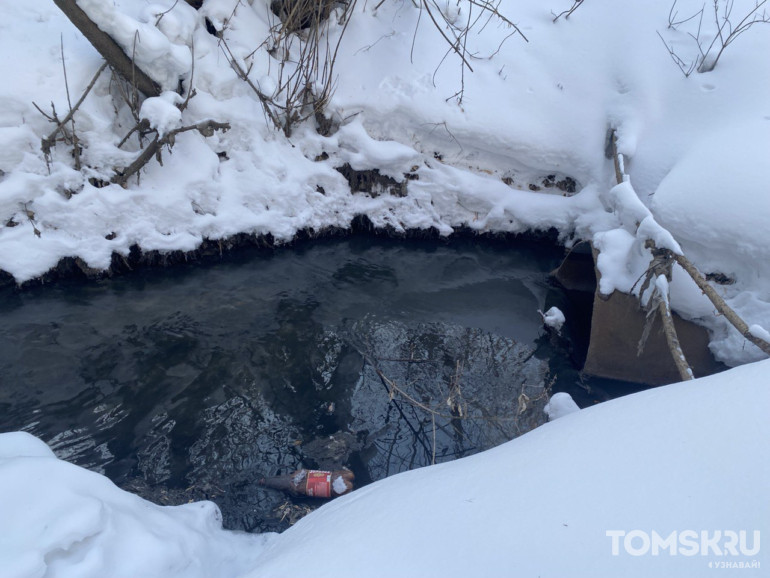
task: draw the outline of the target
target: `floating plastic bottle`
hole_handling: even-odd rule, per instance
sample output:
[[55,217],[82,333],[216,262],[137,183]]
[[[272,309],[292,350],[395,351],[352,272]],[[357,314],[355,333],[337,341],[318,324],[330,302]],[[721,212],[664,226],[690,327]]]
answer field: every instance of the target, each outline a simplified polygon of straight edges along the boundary
[[353,488],[354,473],[348,469],[328,471],[300,469],[291,474],[264,478],[259,480],[260,485],[288,492],[297,495],[305,495],[310,497],[327,498],[333,498],[350,492]]

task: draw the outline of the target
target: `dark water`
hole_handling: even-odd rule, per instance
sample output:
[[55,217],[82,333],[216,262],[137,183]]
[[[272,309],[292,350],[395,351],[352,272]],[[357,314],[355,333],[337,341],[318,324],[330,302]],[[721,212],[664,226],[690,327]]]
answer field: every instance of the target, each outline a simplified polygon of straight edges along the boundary
[[[220,263],[141,272],[102,282],[66,283],[19,292],[0,291],[0,431],[25,430],[48,442],[60,457],[108,475],[117,484],[163,504],[208,498],[221,505],[226,527],[253,530],[281,529],[313,504],[257,486],[259,476],[291,472],[298,467],[351,467],[359,486],[397,472],[478,452],[507,440],[543,422],[544,387],[557,379],[557,389],[576,387],[577,374],[543,331],[538,311],[555,298],[546,277],[563,256],[559,248],[522,244],[377,240],[354,238],[324,241],[268,252],[244,252],[226,257]],[[597,396],[577,387],[585,405]]]

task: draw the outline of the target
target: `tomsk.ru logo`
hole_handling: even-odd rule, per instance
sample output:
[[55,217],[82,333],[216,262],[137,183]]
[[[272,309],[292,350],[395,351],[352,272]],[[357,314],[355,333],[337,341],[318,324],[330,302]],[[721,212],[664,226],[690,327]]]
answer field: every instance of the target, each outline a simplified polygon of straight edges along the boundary
[[611,538],[612,556],[620,556],[622,551],[631,556],[657,555],[708,556],[754,556],[760,552],[760,530],[751,532],[744,530],[737,531],[729,530],[691,530],[675,531],[663,536],[654,531],[633,530],[628,532],[621,530],[606,530],[606,536]]

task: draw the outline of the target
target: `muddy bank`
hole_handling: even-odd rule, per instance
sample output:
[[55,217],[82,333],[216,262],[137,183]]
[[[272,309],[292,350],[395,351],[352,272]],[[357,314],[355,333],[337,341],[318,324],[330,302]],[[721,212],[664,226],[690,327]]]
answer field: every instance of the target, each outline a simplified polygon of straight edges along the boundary
[[[403,233],[391,228],[376,228],[366,215],[360,215],[351,221],[349,228],[330,227],[319,230],[302,229],[289,241],[276,240],[271,234],[261,235],[242,233],[223,239],[213,240],[205,238],[195,250],[162,252],[157,250],[144,250],[138,245],[132,245],[128,255],[113,253],[110,266],[103,270],[90,267],[79,257],[67,257],[60,260],[57,265],[39,277],[18,284],[12,275],[0,268],[0,288],[15,286],[20,289],[71,280],[96,280],[128,274],[138,270],[164,268],[197,263],[217,262],[227,255],[244,250],[260,250],[271,251],[278,248],[287,248],[315,240],[341,238],[364,235],[381,238],[429,240],[445,240],[449,241],[450,237],[441,235],[437,229],[410,229]],[[467,227],[457,227],[450,239],[472,239],[480,242],[509,244],[520,243],[544,243],[550,245],[559,245],[559,232],[555,229],[514,234],[510,233],[480,232]]]

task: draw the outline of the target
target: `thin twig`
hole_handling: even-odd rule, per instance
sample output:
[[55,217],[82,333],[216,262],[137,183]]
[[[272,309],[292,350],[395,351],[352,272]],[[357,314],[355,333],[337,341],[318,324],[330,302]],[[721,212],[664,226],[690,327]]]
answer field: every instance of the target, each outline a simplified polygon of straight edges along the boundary
[[[97,80],[108,64],[104,62],[97,71],[81,96],[74,106],[70,108],[69,112],[65,117],[57,126],[52,133],[42,140],[42,148],[44,153],[48,154],[55,143],[56,137],[63,127],[73,116],[94,86]],[[53,122],[54,118],[47,116],[35,103],[35,107],[51,121]]]
[[[65,88],[67,99],[69,112],[67,116],[71,125],[72,134],[73,154],[75,165],[75,169],[80,172],[81,168],[80,155],[80,148],[75,127],[75,123],[68,81],[65,56],[64,54],[63,41],[63,34],[60,37],[60,47],[63,70],[65,84]],[[61,126],[65,123],[61,123]]]
[[429,7],[427,0],[421,0],[421,5],[438,31],[448,44],[451,50],[455,52],[460,58],[463,64],[473,73],[473,70],[465,55],[461,52],[456,43],[451,41],[437,21]]
[[[766,4],[767,0],[762,0],[756,3],[754,8],[748,12],[735,28],[733,28],[730,19],[734,2],[729,0],[725,5],[721,26],[719,22],[718,7],[718,0],[714,0],[714,5],[715,19],[717,26],[718,32],[705,52],[705,55],[698,68],[698,72],[709,72],[713,70],[725,49],[739,36],[755,24],[770,23],[770,17],[763,11],[761,16],[757,17],[756,14],[763,5]],[[706,58],[710,53],[718,38],[721,45],[716,55],[710,60]],[[730,30],[727,36],[723,36],[723,31],[726,27]]]
[[672,353],[672,358],[682,381],[695,379],[693,373],[684,355],[677,335],[668,301],[665,297],[659,300],[658,309],[663,325],[664,333],[669,349]]
[[[142,132],[147,131],[150,127],[149,121],[146,119],[141,119],[141,121],[136,124],[117,145],[117,148],[121,148],[136,131],[140,131],[140,136]],[[141,144],[141,135],[140,137],[140,146]]]
[[676,0],[674,0],[669,12],[668,23],[668,28],[676,30],[683,24],[698,17],[698,24],[695,33],[687,32],[699,52],[699,56],[689,65],[675,52],[673,47],[667,43],[659,33],[660,37],[674,62],[687,77],[695,70],[700,73],[710,72],[715,68],[726,48],[740,36],[755,24],[765,24],[770,23],[770,17],[763,8],[768,0],[756,0],[754,7],[748,10],[742,19],[734,27],[731,19],[734,6],[734,0],[712,0],[712,9],[713,21],[716,31],[708,46],[702,36],[705,5],[691,16],[680,20],[676,20],[678,14],[675,10]]
[[258,87],[252,82],[247,73],[240,65],[231,51],[226,41],[222,38],[220,42],[224,52],[231,66],[236,73],[253,91],[261,102],[266,113],[276,128],[283,128],[280,121],[270,106],[272,100],[261,93]]
[[700,10],[689,17],[683,19],[678,21],[675,20],[679,12],[674,12],[676,4],[678,0],[674,0],[669,13],[668,24],[669,22],[668,28],[675,29],[679,26],[699,16],[700,14],[701,18],[704,10],[705,10],[705,3]]
[[689,65],[674,51],[673,47],[668,44],[660,33],[661,32],[656,32],[663,43],[672,59],[686,78],[689,77],[696,68],[698,62],[692,61]]
[[565,10],[554,17],[553,22],[555,23],[561,16],[565,16],[565,20],[569,18],[569,17],[583,2],[583,0],[574,0],[573,5],[569,9]]
[[176,6],[179,0],[175,0],[174,4],[167,10],[161,13],[157,14],[156,13],[157,18],[155,24],[156,28],[160,22],[166,14],[172,11]]
[[521,36],[524,41],[529,42],[528,39],[517,25],[498,11],[497,7],[486,1],[479,2],[478,0],[468,0],[470,3],[490,12],[496,17],[506,24],[511,27]]

